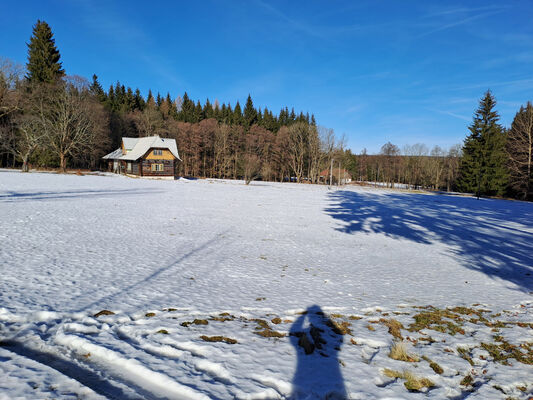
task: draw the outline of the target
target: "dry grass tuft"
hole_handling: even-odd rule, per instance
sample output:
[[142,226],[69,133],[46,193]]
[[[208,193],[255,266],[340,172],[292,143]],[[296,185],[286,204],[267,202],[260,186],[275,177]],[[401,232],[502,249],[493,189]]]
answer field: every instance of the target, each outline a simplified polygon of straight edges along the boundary
[[385,368],[383,372],[386,376],[397,379],[405,379],[404,386],[410,391],[421,391],[422,389],[434,387],[435,385],[432,381],[427,378],[419,377],[412,373],[406,370],[402,372],[397,371]]
[[150,313],[146,313],[145,316],[146,317],[148,318],[156,316],[157,315],[153,312],[148,312]]
[[396,360],[407,362],[418,362],[419,358],[417,355],[408,353],[407,351],[405,342],[400,342],[398,341],[393,344],[390,352],[389,357]]
[[346,321],[339,322],[329,319],[326,323],[333,331],[335,333],[339,335],[345,335],[347,334],[352,335],[352,333],[349,327],[350,323]]

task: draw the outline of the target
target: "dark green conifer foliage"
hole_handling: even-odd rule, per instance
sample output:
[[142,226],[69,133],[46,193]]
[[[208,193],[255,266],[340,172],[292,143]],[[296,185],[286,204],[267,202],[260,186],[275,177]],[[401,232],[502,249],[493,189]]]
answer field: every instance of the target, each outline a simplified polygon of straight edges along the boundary
[[484,195],[503,195],[507,184],[506,156],[505,151],[505,132],[499,123],[499,115],[494,109],[496,102],[491,92],[487,91],[474,115],[474,120],[469,129],[471,133],[465,140],[463,148],[463,157],[460,168],[460,178],[458,184],[460,190],[466,192],[474,192],[477,196]]
[[137,109],[141,111],[143,110],[145,105],[145,101],[141,94],[139,89],[137,88],[135,92],[134,99],[134,109]]
[[214,116],[214,111],[213,107],[208,98],[207,98],[203,108],[203,113],[205,116],[205,118],[213,118]]
[[97,74],[93,74],[92,81],[90,88],[91,93],[96,96],[101,103],[103,103],[106,101],[107,97],[101,85],[98,80]]
[[233,110],[233,123],[237,125],[241,125],[242,123],[242,117],[243,119],[241,107],[239,102],[237,100],[237,102]]
[[28,59],[27,68],[28,72],[26,78],[33,83],[52,83],[64,76],[65,74],[60,61],[60,54],[55,45],[55,41],[50,27],[46,22],[38,20],[33,29],[32,35],[28,44]]
[[244,110],[244,123],[245,123],[247,127],[249,127],[254,124],[257,123],[257,119],[258,117],[256,109],[254,107],[253,102],[250,95],[248,95]]

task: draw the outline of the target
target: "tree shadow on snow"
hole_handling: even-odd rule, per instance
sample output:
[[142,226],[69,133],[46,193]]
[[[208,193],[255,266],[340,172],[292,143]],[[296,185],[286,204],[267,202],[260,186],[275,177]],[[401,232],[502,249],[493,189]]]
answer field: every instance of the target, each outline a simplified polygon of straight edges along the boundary
[[89,198],[96,197],[103,197],[123,195],[153,194],[163,192],[160,190],[130,189],[118,189],[116,190],[79,190],[57,191],[24,192],[17,192],[11,191],[0,193],[0,202],[13,202],[46,200],[67,199]]
[[165,266],[159,268],[153,271],[143,278],[124,287],[114,292],[93,301],[79,309],[76,311],[82,311],[89,310],[100,304],[108,304],[117,299],[135,293],[138,289],[143,288],[160,278],[164,274],[175,269],[186,260],[216,244],[228,231],[226,230],[221,233],[216,235],[202,244],[194,248],[182,255],[174,261]]
[[336,333],[332,322],[324,313],[319,306],[315,305],[308,308],[293,324],[290,331],[290,339],[297,352],[297,365],[295,374],[293,378],[293,391],[290,400],[299,400],[316,398],[333,400],[347,398],[346,392],[337,354],[341,349],[343,338],[341,334]]
[[525,291],[531,291],[533,287],[533,204],[524,202],[486,199],[477,200],[473,198],[442,195],[429,195],[381,192],[358,192],[346,190],[341,190],[329,194],[332,205],[324,211],[343,223],[337,230],[349,234],[359,232],[384,234],[390,237],[410,240],[419,243],[429,244],[433,242],[441,242],[452,247],[450,251],[454,253],[466,267],[513,283]]

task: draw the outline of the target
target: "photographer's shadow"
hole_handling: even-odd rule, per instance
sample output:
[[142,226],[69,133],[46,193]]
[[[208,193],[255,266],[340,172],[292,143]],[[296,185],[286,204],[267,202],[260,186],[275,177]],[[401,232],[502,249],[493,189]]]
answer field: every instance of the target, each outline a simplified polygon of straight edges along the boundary
[[346,399],[347,396],[337,354],[341,349],[343,336],[336,325],[326,316],[319,306],[315,305],[308,308],[293,324],[290,331],[290,339],[297,352],[297,363],[296,370],[293,380],[293,390],[290,399],[294,400],[315,399]]

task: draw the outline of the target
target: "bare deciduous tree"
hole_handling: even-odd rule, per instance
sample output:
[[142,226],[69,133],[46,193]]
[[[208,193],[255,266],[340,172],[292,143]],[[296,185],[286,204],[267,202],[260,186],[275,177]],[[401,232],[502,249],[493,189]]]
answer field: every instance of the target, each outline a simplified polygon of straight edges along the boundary
[[41,85],[34,87],[32,93],[35,105],[34,115],[38,118],[44,137],[48,149],[59,158],[61,171],[66,171],[68,157],[73,157],[85,151],[90,151],[97,142],[98,133],[102,131],[102,119],[94,119],[94,111],[96,107],[96,100],[92,98],[88,90],[87,81],[74,77],[54,85]]
[[511,128],[508,132],[507,145],[507,151],[509,159],[509,164],[511,183],[512,188],[524,199],[533,197],[533,179],[532,168],[533,146],[533,106],[529,101],[526,106],[521,108],[514,118]]
[[305,159],[307,151],[309,131],[309,125],[302,123],[296,123],[288,127],[287,153],[290,167],[295,174],[297,182],[301,182],[303,176],[305,164]]

